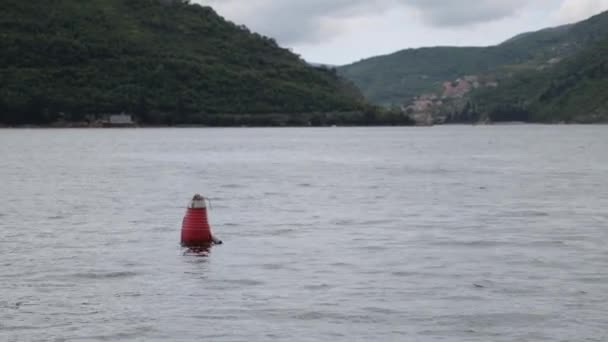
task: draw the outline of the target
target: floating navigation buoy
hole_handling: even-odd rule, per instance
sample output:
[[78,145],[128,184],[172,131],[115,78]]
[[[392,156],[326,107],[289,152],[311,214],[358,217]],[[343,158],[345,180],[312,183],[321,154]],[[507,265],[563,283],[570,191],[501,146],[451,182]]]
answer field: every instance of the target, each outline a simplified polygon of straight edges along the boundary
[[207,247],[214,244],[222,244],[222,241],[213,236],[208,220],[207,207],[207,199],[197,193],[192,199],[182,223],[181,238],[181,245],[184,247],[196,248],[197,247]]

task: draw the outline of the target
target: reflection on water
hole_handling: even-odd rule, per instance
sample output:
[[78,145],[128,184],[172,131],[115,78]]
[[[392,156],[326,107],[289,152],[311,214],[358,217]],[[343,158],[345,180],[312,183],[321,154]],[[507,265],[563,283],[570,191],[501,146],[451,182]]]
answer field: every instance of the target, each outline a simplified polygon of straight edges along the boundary
[[212,245],[210,244],[209,246],[203,247],[194,247],[184,248],[183,255],[186,256],[207,257],[208,257],[211,251]]

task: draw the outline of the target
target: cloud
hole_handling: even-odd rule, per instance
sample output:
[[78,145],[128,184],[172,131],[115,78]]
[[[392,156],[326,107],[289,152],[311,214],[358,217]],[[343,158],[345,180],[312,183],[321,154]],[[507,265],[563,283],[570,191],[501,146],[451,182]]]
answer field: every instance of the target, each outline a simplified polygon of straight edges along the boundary
[[274,38],[285,44],[308,43],[314,43],[333,37],[341,32],[345,27],[342,22],[360,16],[372,16],[385,10],[393,0],[379,0],[373,1],[365,0],[273,0],[199,0],[195,2],[212,6],[222,15],[228,19],[247,26],[251,29]]
[[288,45],[311,44],[328,41],[352,28],[353,24],[382,16],[389,12],[401,14],[404,25],[420,18],[425,25],[436,27],[466,26],[500,19],[514,15],[530,1],[524,0],[463,0],[459,1],[449,0],[254,0],[195,0],[195,2],[211,6],[228,19],[247,26],[253,30],[277,39],[280,43]]
[[558,18],[559,22],[564,24],[569,23],[573,23],[587,18],[600,12],[608,10],[608,0],[564,0],[558,13]]
[[465,26],[502,19],[513,15],[527,4],[527,0],[493,0],[457,1],[435,0],[408,0],[403,2],[418,13],[420,17],[432,26],[441,27]]

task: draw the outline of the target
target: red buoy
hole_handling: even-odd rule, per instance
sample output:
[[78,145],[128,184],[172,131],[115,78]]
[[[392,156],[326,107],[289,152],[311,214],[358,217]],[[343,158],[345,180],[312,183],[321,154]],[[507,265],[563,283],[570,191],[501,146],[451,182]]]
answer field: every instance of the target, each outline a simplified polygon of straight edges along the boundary
[[181,234],[181,245],[184,247],[206,247],[215,244],[221,244],[221,241],[213,236],[208,220],[206,200],[203,196],[196,194],[188,207],[185,217],[183,218]]

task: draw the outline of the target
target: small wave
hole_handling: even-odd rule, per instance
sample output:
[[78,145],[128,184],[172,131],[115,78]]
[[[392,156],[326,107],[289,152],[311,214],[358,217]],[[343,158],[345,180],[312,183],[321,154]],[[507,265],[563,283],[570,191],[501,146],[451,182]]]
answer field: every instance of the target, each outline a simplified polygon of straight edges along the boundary
[[586,283],[592,283],[603,284],[608,283],[608,277],[605,277],[600,276],[596,277],[586,277],[576,278],[576,280]]
[[336,220],[331,223],[338,226],[351,226],[355,224],[355,221],[351,220]]
[[272,263],[270,264],[263,264],[260,266],[262,269],[269,270],[275,270],[284,269],[285,267],[285,266],[281,264]]
[[421,274],[417,272],[405,271],[397,271],[390,273],[394,276],[399,277],[410,277],[415,276]]
[[360,225],[376,225],[387,224],[397,222],[394,220],[371,220],[367,221],[363,221],[358,224]]
[[139,340],[144,335],[150,333],[150,331],[155,329],[152,327],[145,327],[147,328],[141,327],[143,328],[138,328],[131,332],[117,332],[113,334],[104,335],[90,336],[86,337],[86,340],[115,341],[120,340]]
[[274,236],[279,236],[288,235],[294,233],[295,233],[299,230],[293,229],[281,229],[273,231],[271,235]]
[[316,311],[309,311],[311,312],[306,312],[298,314],[295,314],[294,317],[295,318],[299,320],[319,320],[328,317],[328,315],[322,312]]
[[143,295],[139,292],[124,292],[122,293],[118,293],[114,295],[114,296],[118,298],[129,297],[139,297]]
[[376,252],[384,251],[389,249],[389,247],[384,245],[380,245],[376,246],[367,246],[360,248],[363,250],[369,251]]
[[566,242],[565,241],[557,240],[539,240],[535,241],[531,241],[530,240],[529,245],[534,246],[562,246],[566,245]]
[[431,242],[432,245],[443,246],[456,246],[477,247],[495,247],[508,245],[512,245],[514,243],[501,241],[491,240],[472,240],[470,241],[443,241]]
[[373,313],[390,315],[393,314],[399,314],[399,311],[394,310],[386,308],[374,307],[366,307],[362,309],[364,310]]
[[441,297],[442,300],[453,301],[463,301],[470,302],[479,301],[483,301],[487,298],[485,298],[481,296],[467,296],[461,295],[463,296],[451,296]]
[[334,287],[328,284],[316,284],[314,285],[305,285],[303,288],[307,290],[311,290],[315,291],[322,290],[327,290],[332,288]]
[[113,279],[126,278],[133,277],[139,275],[135,272],[128,272],[99,272],[81,273],[77,273],[72,276],[76,278],[87,279]]
[[446,315],[437,317],[437,321],[438,325],[452,325],[456,322],[460,322],[464,321],[471,322],[475,322],[480,325],[488,327],[503,326],[507,326],[511,328],[518,325],[527,325],[546,320],[549,316],[541,314],[537,314],[518,312],[507,312],[505,313],[493,313],[464,315]]
[[271,224],[267,224],[266,227],[286,227],[284,226],[292,227],[292,228],[289,229],[293,229],[293,227],[314,227],[316,225],[311,223],[306,223],[288,222],[283,222],[285,223]]
[[223,321],[237,321],[240,317],[241,316],[233,315],[218,315],[204,314],[202,315],[194,315],[191,317],[197,319],[202,320]]
[[0,325],[0,331],[8,332],[21,331],[30,331],[46,329],[46,327],[42,327],[26,326],[4,326]]
[[548,217],[550,213],[540,211],[530,210],[522,210],[520,211],[510,211],[508,212],[509,216],[516,217]]
[[220,282],[222,283],[243,286],[258,286],[266,284],[264,283],[266,282],[250,279],[234,279],[230,280],[224,280]]
[[221,185],[220,188],[232,189],[243,188],[246,186],[239,184],[223,184],[225,185]]
[[342,321],[352,323],[371,323],[379,321],[372,316],[368,315],[360,314],[344,314],[335,312],[315,311],[307,311],[299,313],[293,314],[292,313],[291,317],[298,320],[308,321],[327,320]]

